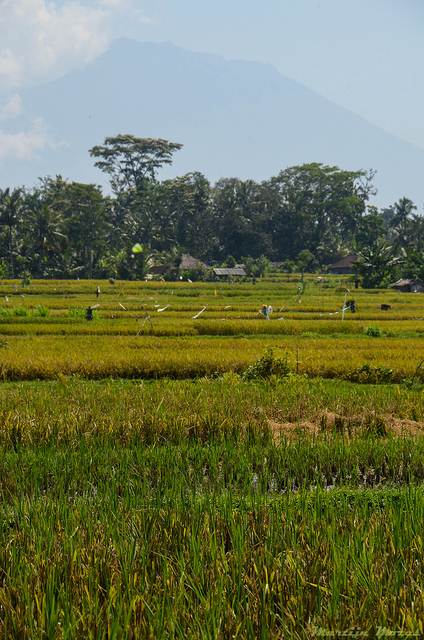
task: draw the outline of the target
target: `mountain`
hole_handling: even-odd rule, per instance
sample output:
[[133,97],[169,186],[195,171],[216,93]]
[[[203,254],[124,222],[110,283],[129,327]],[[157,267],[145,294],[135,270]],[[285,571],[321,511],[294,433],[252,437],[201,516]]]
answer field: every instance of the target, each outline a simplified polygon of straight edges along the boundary
[[106,178],[94,165],[87,149],[119,133],[129,133],[139,137],[163,138],[184,144],[183,149],[175,154],[174,163],[159,174],[160,179],[198,170],[213,182],[222,177],[251,178],[258,181],[269,178],[288,166],[312,162],[319,162],[349,170],[372,169],[377,171],[374,183],[380,193],[371,202],[379,206],[388,206],[404,196],[411,198],[420,209],[424,201],[424,150],[390,134],[296,82],[283,76],[268,64],[234,60],[228,61],[218,56],[186,51],[170,43],[142,43],[122,38],[114,42],[108,51],[87,67],[56,80],[20,93],[24,110],[18,117],[2,122],[3,132],[12,134],[30,130],[41,117],[51,136],[59,145],[54,148],[46,147],[38,152],[38,158],[30,160],[6,160],[1,168],[1,188],[23,184],[30,188],[39,176],[60,174],[69,180],[107,184]]

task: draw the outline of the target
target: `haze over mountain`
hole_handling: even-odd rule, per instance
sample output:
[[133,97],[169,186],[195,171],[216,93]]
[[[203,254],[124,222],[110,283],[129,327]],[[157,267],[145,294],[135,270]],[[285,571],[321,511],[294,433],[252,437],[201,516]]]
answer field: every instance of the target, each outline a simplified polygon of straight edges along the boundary
[[377,171],[374,182],[379,194],[369,202],[384,207],[405,196],[411,198],[421,211],[424,200],[424,150],[386,132],[353,113],[330,102],[318,94],[278,73],[272,66],[262,63],[228,60],[217,56],[186,51],[169,43],[143,43],[123,38],[115,42],[106,53],[81,71],[73,72],[55,81],[20,92],[22,112],[4,122],[2,128],[8,135],[28,131],[45,138],[44,147],[35,152],[32,158],[2,160],[0,188],[20,185],[33,186],[38,177],[60,174],[70,180],[107,185],[106,177],[95,167],[87,149],[119,133],[128,133],[141,137],[163,138],[184,144],[183,149],[175,154],[173,165],[161,171],[158,177],[162,179],[200,170],[212,183],[221,177],[250,178],[259,181],[277,174],[288,166],[312,162],[319,162],[349,170],[372,169]]

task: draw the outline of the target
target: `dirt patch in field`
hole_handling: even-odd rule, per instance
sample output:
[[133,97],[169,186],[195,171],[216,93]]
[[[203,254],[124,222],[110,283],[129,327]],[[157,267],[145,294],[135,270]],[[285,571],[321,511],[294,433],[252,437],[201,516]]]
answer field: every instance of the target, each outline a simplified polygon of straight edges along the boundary
[[[297,422],[278,422],[272,419],[268,419],[268,423],[274,437],[277,441],[282,437],[294,438],[300,435],[319,435],[331,431],[335,431],[346,434],[347,436],[355,434],[354,432],[366,428],[367,422],[367,418],[363,416],[350,416],[349,418],[335,414],[331,412],[322,412],[305,420],[300,420]],[[384,425],[387,431],[400,437],[406,435],[418,436],[424,434],[424,422],[419,422],[407,419],[396,418],[391,415],[381,415],[377,417]]]
[[391,416],[385,417],[388,428],[395,433],[400,436],[407,434],[416,435],[416,436],[424,434],[424,422],[417,422],[412,420],[395,418]]
[[297,423],[284,422],[280,423],[273,420],[267,420],[275,439],[277,440],[283,436],[292,438],[302,434],[317,435],[319,432],[319,426],[309,421],[301,421]]

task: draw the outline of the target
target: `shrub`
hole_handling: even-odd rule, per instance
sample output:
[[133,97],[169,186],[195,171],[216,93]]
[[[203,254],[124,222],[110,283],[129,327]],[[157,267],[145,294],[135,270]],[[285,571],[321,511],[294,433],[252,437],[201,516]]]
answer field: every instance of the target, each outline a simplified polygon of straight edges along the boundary
[[50,309],[47,307],[43,305],[37,305],[37,306],[34,311],[34,315],[41,317],[48,317],[50,314]]
[[365,331],[366,335],[373,337],[381,337],[383,332],[382,331],[379,327],[372,325],[368,325],[370,326],[367,326]]
[[[68,310],[68,316],[72,318],[84,318],[85,320],[87,313],[87,309],[76,307],[70,307]],[[95,309],[93,309],[93,319],[98,319],[101,317],[100,316],[99,312]]]
[[365,364],[365,365],[347,374],[345,379],[355,382],[378,384],[381,383],[385,384],[393,382],[393,377],[394,371],[388,367],[380,366],[376,366],[369,364]]
[[280,378],[288,375],[292,370],[288,360],[288,355],[276,357],[274,354],[275,351],[272,347],[267,349],[264,353],[256,362],[251,365],[243,372],[242,377],[245,380],[262,380],[269,379],[271,376]]
[[86,316],[86,310],[82,308],[76,307],[70,307],[68,310],[68,316],[72,318],[85,318]]
[[19,307],[15,307],[13,311],[13,315],[21,317],[30,315],[29,314],[29,310],[26,307],[22,306],[17,306]]

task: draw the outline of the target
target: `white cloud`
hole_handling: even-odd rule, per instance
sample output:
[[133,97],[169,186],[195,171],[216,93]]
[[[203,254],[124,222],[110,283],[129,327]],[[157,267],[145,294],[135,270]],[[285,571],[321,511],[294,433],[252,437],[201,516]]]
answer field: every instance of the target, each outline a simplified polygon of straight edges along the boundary
[[49,132],[42,118],[36,118],[33,123],[32,129],[26,132],[20,132],[16,134],[6,133],[0,130],[0,161],[10,158],[22,160],[31,160],[39,158],[38,153],[47,147],[54,149],[65,144],[64,142],[56,143]]
[[15,117],[22,113],[23,111],[22,101],[19,95],[15,92],[9,99],[6,103],[0,110],[0,120],[4,120]]
[[0,90],[41,82],[59,77],[70,70],[89,63],[108,48],[113,28],[119,13],[126,14],[131,10],[133,0],[99,0],[96,5],[85,5],[79,0],[66,0],[61,6],[47,0],[0,0]]
[[[1,83],[2,77],[9,81],[8,84],[14,85],[18,84],[18,83],[23,71],[23,65],[11,50],[4,47],[0,52],[0,87]],[[1,34],[1,28],[0,31]]]
[[127,8],[131,5],[130,4],[129,0],[98,0],[98,4],[102,6],[110,7],[115,8]]

